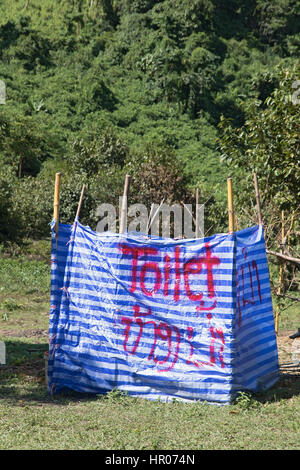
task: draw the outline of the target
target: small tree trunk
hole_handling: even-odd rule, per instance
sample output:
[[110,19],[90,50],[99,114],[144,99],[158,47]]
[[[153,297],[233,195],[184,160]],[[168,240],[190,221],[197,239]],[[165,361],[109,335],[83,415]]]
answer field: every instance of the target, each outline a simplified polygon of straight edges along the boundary
[[21,178],[22,176],[22,171],[23,157],[20,157],[20,159],[18,165],[18,178]]

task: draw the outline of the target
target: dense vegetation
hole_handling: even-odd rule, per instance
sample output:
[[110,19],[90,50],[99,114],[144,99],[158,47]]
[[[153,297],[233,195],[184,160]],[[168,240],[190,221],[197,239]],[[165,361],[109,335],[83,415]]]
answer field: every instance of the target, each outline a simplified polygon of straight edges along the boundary
[[83,182],[88,185],[81,219],[94,228],[96,223],[95,209],[100,202],[117,202],[122,190],[125,172],[130,172],[135,178],[130,192],[133,202],[160,202],[163,197],[172,202],[184,200],[190,203],[191,191],[199,186],[202,201],[209,199],[206,212],[206,228],[214,231],[227,229],[226,208],[226,177],[230,171],[235,177],[235,192],[240,195],[236,203],[251,207],[252,202],[248,184],[254,170],[258,172],[266,205],[269,197],[279,210],[292,204],[295,211],[299,197],[299,106],[290,101],[293,81],[300,79],[298,60],[300,40],[300,6],[298,0],[162,0],[14,0],[2,0],[0,7],[0,79],[6,83],[6,104],[0,106],[0,241],[48,235],[52,212],[53,185],[55,171],[63,171],[61,220],[72,223]]

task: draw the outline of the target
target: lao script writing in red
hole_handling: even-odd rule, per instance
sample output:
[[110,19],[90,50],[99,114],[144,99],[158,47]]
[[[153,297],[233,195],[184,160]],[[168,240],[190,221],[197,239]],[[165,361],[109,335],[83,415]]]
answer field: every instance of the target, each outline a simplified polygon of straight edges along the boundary
[[257,304],[262,302],[261,286],[258,267],[256,262],[254,259],[250,260],[248,258],[247,248],[245,246],[242,250],[243,260],[242,264],[238,267],[237,272],[237,300],[238,320],[238,324],[241,328],[242,324],[243,309],[244,310],[249,306],[253,306]]
[[[207,313],[207,318],[209,323],[208,352],[207,360],[198,360],[194,358],[194,352],[193,337],[194,331],[193,327],[188,326],[184,332],[175,325],[160,321],[155,321],[152,316],[151,308],[148,308],[147,312],[142,313],[138,304],[134,305],[134,318],[122,316],[121,321],[122,325],[125,325],[123,347],[125,352],[132,355],[138,354],[138,349],[144,331],[149,337],[149,327],[152,326],[152,332],[153,341],[149,348],[148,360],[152,361],[156,364],[158,372],[166,372],[172,369],[178,361],[179,357],[180,347],[183,346],[185,351],[181,356],[185,358],[185,362],[198,368],[206,366],[213,366],[218,361],[221,368],[225,367],[223,355],[225,341],[222,328],[215,328],[210,324],[211,314]],[[151,317],[152,319],[144,321],[143,317]],[[158,352],[156,351],[158,346],[162,347],[164,342],[165,344]],[[161,357],[161,350],[165,351],[164,357]],[[145,348],[145,339],[142,344],[144,350]],[[188,354],[186,353],[187,345],[189,350]],[[131,341],[129,346],[129,339],[131,335]]]

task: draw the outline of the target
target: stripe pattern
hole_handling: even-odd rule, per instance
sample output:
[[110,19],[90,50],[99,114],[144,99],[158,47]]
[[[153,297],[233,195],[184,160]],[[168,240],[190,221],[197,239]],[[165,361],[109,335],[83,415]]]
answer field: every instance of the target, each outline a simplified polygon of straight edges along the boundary
[[72,226],[60,224],[57,240],[52,222],[51,289],[49,336],[48,393],[57,393],[64,388],[90,393],[104,393],[115,388],[130,395],[144,397],[151,400],[204,400],[212,403],[229,404],[239,390],[257,391],[271,386],[278,380],[278,363],[268,268],[262,227],[257,226],[232,234],[219,234],[205,239],[177,240],[135,234],[96,233],[76,220]]

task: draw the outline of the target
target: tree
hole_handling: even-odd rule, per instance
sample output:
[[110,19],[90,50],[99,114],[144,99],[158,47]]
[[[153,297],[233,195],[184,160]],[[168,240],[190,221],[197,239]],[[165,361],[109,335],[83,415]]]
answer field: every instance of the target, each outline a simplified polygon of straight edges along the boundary
[[[236,200],[238,208],[237,218],[240,223],[244,221],[245,225],[253,222],[257,223],[257,217],[253,217],[254,196],[253,183],[253,172],[257,172],[262,199],[263,219],[268,253],[271,254],[270,264],[271,274],[271,284],[280,306],[285,290],[288,291],[288,298],[293,290],[297,290],[298,284],[296,267],[289,263],[283,268],[284,261],[299,257],[299,224],[300,202],[300,134],[299,130],[300,101],[298,96],[300,69],[299,65],[288,69],[282,69],[279,73],[279,85],[265,101],[254,100],[245,104],[245,121],[243,126],[235,129],[228,120],[223,119],[220,124],[222,132],[220,143],[223,158],[226,160],[236,177]],[[276,283],[276,272],[280,263],[280,272]],[[296,91],[293,85],[298,86]]]
[[191,195],[187,189],[188,179],[184,174],[182,166],[176,157],[174,151],[166,145],[160,144],[150,144],[145,146],[144,151],[131,156],[126,163],[126,170],[132,177],[131,189],[130,190],[131,200],[137,203],[142,203],[146,205],[150,208],[152,203],[160,203],[164,198],[164,202],[169,204],[173,203],[190,202]]
[[[239,128],[234,128],[229,120],[223,118],[220,122],[221,134],[219,141],[222,158],[228,163],[229,167],[238,177],[238,185],[237,198],[241,206],[249,204],[249,185],[252,184],[253,172],[257,173],[260,183],[261,193],[265,206],[276,207],[280,210],[284,209],[289,213],[298,210],[300,203],[300,140],[299,123],[300,107],[299,100],[294,100],[297,92],[293,86],[300,74],[300,65],[291,68],[278,70],[279,85],[269,97],[263,102],[256,99],[246,102],[243,107],[245,114],[245,121],[243,126]],[[272,214],[264,213],[266,219]]]
[[16,175],[20,178],[26,175],[36,176],[40,170],[42,162],[46,160],[49,155],[49,149],[51,145],[55,146],[55,143],[51,143],[50,133],[46,131],[41,131],[42,127],[30,116],[21,116],[15,115],[13,119],[3,115],[1,119],[3,124],[0,128],[0,135],[1,139],[0,148],[0,160],[3,164],[7,164],[15,168]]
[[72,152],[68,159],[70,165],[73,171],[77,174],[83,173],[88,177],[94,177],[102,168],[109,168],[114,165],[123,166],[128,154],[128,146],[112,131],[114,130],[103,130],[100,135],[91,134],[75,140],[72,145]]

